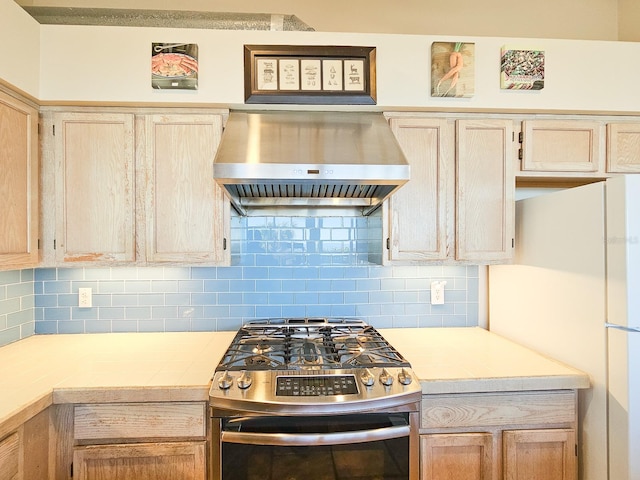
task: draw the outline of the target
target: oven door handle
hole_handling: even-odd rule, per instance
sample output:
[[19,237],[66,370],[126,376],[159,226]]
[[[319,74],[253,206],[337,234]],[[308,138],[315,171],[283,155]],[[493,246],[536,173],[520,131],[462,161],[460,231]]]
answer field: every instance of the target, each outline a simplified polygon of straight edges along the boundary
[[275,433],[255,433],[243,431],[221,431],[221,442],[258,445],[279,446],[311,446],[320,445],[325,446],[343,444],[372,442],[373,441],[380,441],[409,436],[411,426],[407,425],[394,426],[367,430],[330,433],[285,434]]

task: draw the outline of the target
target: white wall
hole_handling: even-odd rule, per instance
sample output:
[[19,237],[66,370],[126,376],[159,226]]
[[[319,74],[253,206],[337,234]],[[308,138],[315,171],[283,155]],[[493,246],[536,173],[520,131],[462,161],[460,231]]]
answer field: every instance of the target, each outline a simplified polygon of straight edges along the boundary
[[[538,0],[534,2],[494,0],[458,0],[454,2],[430,0],[404,0],[400,2],[391,2],[387,0],[325,0],[319,1],[279,0],[162,0],[18,0],[19,4],[59,7],[162,9],[249,13],[274,13],[294,15],[318,31],[327,32],[346,32],[445,35],[492,36],[605,40],[618,40],[618,18],[619,4],[625,0]],[[635,17],[635,26],[639,17]]]
[[[628,60],[640,57],[640,44],[623,42],[504,38],[494,37],[461,37],[303,32],[235,31],[180,29],[43,25],[41,29],[41,85],[39,96],[43,101],[150,102],[181,102],[191,104],[222,104],[235,106],[243,104],[243,44],[323,44],[376,46],[377,53],[378,107],[386,109],[404,107],[430,107],[446,109],[482,109],[640,112],[640,97],[637,93],[637,81],[640,76],[640,63]],[[434,98],[430,97],[430,46],[433,41],[453,41],[476,42],[476,95],[468,99]],[[200,66],[199,91],[174,92],[152,90],[150,84],[150,50],[152,42],[193,42],[199,45]],[[499,89],[500,47],[505,44],[541,48],[546,51],[546,70],[545,89],[536,92],[510,91]]]
[[[640,76],[640,63],[628,60],[640,57],[640,44],[632,42],[418,35],[302,32],[238,31],[217,30],[39,25],[11,0],[0,0],[0,40],[5,46],[0,64],[0,79],[45,102],[82,102],[214,104],[235,107],[244,104],[242,48],[244,44],[309,44],[364,45],[377,47],[378,108],[385,109],[409,107],[470,110],[475,109],[574,111],[640,112],[640,97],[637,93],[637,80]],[[476,95],[468,99],[434,98],[430,97],[430,46],[433,41],[463,41],[476,43]],[[149,60],[151,42],[194,42],[199,44],[201,68],[198,91],[169,92],[153,90],[150,86]],[[505,44],[542,48],[546,50],[546,72],[545,89],[535,92],[508,91],[499,89],[499,63],[500,47]]]
[[8,83],[30,95],[38,96],[40,75],[39,68],[39,24],[20,7],[11,0],[0,0],[0,43],[2,47],[2,58],[0,62],[0,80]]

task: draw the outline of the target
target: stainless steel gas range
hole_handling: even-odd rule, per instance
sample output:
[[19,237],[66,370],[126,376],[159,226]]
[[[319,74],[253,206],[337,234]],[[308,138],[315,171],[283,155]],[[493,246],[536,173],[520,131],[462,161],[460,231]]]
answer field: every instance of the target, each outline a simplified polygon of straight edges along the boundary
[[335,318],[281,318],[250,322],[239,330],[217,367],[210,391],[210,404],[212,424],[211,475],[214,480],[285,480],[418,479],[418,416],[421,388],[408,362],[376,329],[357,319]]

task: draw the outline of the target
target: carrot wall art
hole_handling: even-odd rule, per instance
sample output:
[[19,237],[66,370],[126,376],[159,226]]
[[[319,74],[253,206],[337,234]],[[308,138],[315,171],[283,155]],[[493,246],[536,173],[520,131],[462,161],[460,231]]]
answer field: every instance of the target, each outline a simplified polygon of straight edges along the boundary
[[475,89],[475,44],[460,42],[433,42],[431,52],[431,97],[473,97]]

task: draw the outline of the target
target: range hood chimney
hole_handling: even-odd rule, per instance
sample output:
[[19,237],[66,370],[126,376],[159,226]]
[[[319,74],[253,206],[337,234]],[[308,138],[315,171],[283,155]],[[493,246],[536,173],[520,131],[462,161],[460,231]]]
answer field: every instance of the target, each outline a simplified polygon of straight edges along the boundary
[[213,165],[214,178],[226,191],[235,209],[242,215],[255,214],[262,207],[299,207],[306,208],[347,207],[360,209],[363,215],[368,215],[378,208],[386,198],[410,179],[409,165],[382,113],[356,112],[280,111],[256,112],[235,112],[230,113]]

